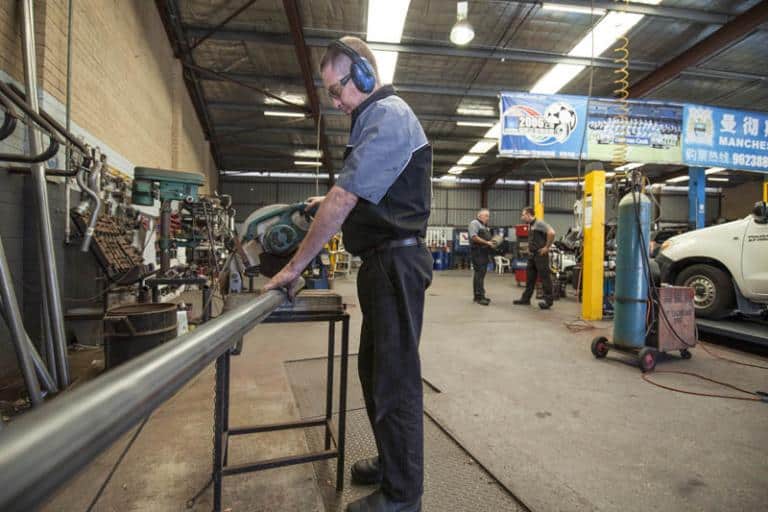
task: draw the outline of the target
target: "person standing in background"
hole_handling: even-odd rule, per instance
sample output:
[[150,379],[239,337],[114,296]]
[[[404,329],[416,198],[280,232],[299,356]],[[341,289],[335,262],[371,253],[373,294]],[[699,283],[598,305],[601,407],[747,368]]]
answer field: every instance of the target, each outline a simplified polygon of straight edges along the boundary
[[536,219],[533,207],[524,207],[521,217],[521,221],[529,225],[529,257],[526,271],[527,275],[526,289],[520,299],[512,302],[517,305],[529,305],[534,291],[537,279],[541,277],[544,296],[544,300],[539,302],[539,307],[544,310],[550,309],[553,304],[553,290],[549,260],[549,249],[554,241],[555,231],[544,220]]
[[484,281],[487,271],[487,267],[490,260],[490,254],[495,245],[491,242],[492,236],[488,224],[490,217],[490,213],[488,209],[482,209],[478,211],[475,219],[470,222],[468,229],[468,233],[470,241],[470,253],[473,269],[473,282],[474,302],[486,306],[490,304],[490,299],[485,295]]

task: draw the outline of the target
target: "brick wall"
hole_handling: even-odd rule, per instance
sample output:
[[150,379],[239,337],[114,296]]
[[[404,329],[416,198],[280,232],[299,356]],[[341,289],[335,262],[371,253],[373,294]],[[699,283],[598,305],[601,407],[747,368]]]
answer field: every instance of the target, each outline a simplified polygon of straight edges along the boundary
[[[83,134],[87,141],[106,148],[112,164],[122,170],[138,165],[199,172],[207,176],[204,192],[216,190],[216,172],[208,145],[183,81],[180,64],[174,57],[158,12],[151,0],[76,0],[74,4],[72,52],[72,97],[71,114],[74,132]],[[0,231],[29,329],[35,335],[39,307],[35,233],[35,209],[32,201],[23,197],[30,187],[24,178],[0,172]],[[35,0],[37,67],[43,107],[59,120],[64,121],[67,79],[67,0]],[[97,274],[92,261],[86,269],[76,249],[63,247],[64,192],[62,183],[50,183],[49,188],[62,293],[66,297],[88,296],[93,291],[81,283],[85,274],[91,282]],[[15,0],[0,0],[0,78],[23,82],[23,67],[21,56],[20,14]],[[5,327],[0,321],[0,376],[16,371],[15,358],[8,342]],[[13,137],[0,143],[0,152],[25,150],[25,130],[18,128]]]

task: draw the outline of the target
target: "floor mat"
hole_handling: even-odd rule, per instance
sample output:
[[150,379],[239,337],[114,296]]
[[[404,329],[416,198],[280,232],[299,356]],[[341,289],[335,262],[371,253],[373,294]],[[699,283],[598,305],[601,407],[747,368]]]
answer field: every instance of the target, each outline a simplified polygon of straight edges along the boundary
[[[425,415],[424,421],[425,451],[425,491],[423,499],[423,511],[475,512],[480,511],[526,511],[522,505],[431,419]],[[341,512],[349,502],[373,492],[374,486],[364,487],[350,485],[349,468],[356,460],[376,455],[375,443],[365,410],[356,370],[357,356],[349,356],[345,477],[344,491],[338,494],[335,488],[336,460],[313,463],[327,512]],[[286,362],[288,377],[302,417],[319,417],[324,416],[327,358],[318,358]],[[310,450],[322,450],[324,440],[322,428],[305,430]],[[334,367],[334,419],[338,418],[339,362],[337,357]],[[434,389],[425,386],[425,393],[434,393]]]

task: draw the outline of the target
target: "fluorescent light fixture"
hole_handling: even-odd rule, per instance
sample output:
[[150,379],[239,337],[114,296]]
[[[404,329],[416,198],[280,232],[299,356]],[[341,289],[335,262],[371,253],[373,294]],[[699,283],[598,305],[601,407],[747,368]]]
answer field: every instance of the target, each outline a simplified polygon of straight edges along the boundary
[[374,54],[377,65],[377,68],[381,84],[392,84],[397,64],[398,56],[398,52],[390,51],[373,50],[372,53]]
[[367,41],[372,42],[400,43],[405,21],[409,8],[410,0],[368,0],[368,7],[367,30]]
[[265,110],[264,113],[265,116],[280,117],[291,117],[302,118],[306,117],[306,114],[300,112],[280,111],[275,111]]
[[688,175],[684,175],[673,178],[672,178],[665,180],[667,184],[668,183],[678,183],[690,180]]
[[605,175],[606,178],[610,178],[615,177],[616,173],[614,172],[606,172]]
[[721,172],[726,170],[725,168],[719,167],[713,167],[705,170],[705,175],[709,175]]
[[724,177],[708,177],[707,179],[708,181],[717,182],[728,182],[729,180],[728,178]]
[[561,64],[557,64],[540,79],[533,87],[530,92],[536,94],[554,94],[558,92],[574,78],[584,70],[586,66],[581,65]]
[[321,162],[313,161],[306,161],[298,160],[294,162],[294,165],[301,166],[311,166],[318,167],[322,165],[322,163]]
[[607,10],[600,8],[593,9],[587,6],[575,5],[554,4],[550,3],[542,3],[542,10],[587,14],[593,14],[597,16],[601,16],[605,14]]
[[481,140],[474,145],[469,151],[470,154],[483,154],[487,152],[493,148],[497,146],[497,141],[489,141]]
[[490,107],[458,107],[456,112],[460,115],[467,116],[496,116],[495,108]]
[[494,124],[492,128],[487,131],[484,138],[489,139],[494,139],[499,140],[501,133],[501,122],[499,121]]
[[448,171],[449,174],[456,175],[463,173],[466,168],[462,166],[452,166]]
[[473,165],[476,161],[480,159],[481,155],[466,155],[459,159],[460,160],[456,163],[460,166],[469,166]]
[[615,171],[628,171],[636,169],[644,166],[646,164],[640,163],[628,163],[616,168],[615,167]]
[[449,174],[444,174],[439,178],[441,182],[442,181],[455,181],[458,179],[457,175]]
[[294,156],[302,158],[318,158],[322,157],[322,151],[314,149],[301,149],[294,152]]
[[492,127],[496,124],[492,121],[483,122],[477,121],[457,121],[456,124],[457,126],[476,127]]
[[[405,21],[411,0],[368,0],[368,7],[367,32],[366,38],[368,42],[400,43]],[[399,52],[374,50],[373,53],[376,61],[379,77],[382,84],[389,84],[393,83]]]
[[[305,96],[298,94],[276,94],[282,99],[291,103],[303,105],[306,103]],[[264,103],[270,105],[284,105],[284,103],[275,98],[269,97],[265,97]]]
[[450,32],[450,40],[455,44],[461,46],[468,44],[473,39],[475,34],[472,26],[467,19],[468,17],[468,1],[457,1],[457,20]]
[[594,57],[599,56],[612,46],[619,38],[623,36],[642,19],[645,15],[615,11],[610,13],[597,24],[568,54],[569,56],[588,57],[592,57],[594,47]]

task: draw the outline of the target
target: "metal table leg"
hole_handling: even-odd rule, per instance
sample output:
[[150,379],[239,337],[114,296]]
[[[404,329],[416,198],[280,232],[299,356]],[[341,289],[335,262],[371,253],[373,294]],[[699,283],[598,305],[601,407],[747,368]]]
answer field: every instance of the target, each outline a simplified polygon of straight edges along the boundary
[[223,422],[220,420],[223,418],[224,396],[224,388],[223,384],[225,375],[225,355],[217,357],[215,369],[214,422],[213,470],[213,512],[221,512],[222,489],[223,447]]
[[332,419],[333,399],[334,364],[335,342],[335,321],[331,320],[329,323],[328,346],[327,374],[326,377],[327,384],[326,393],[326,416],[325,439],[325,449],[328,450],[331,446],[331,432],[330,427]]
[[342,326],[340,381],[339,416],[337,448],[338,452],[337,467],[337,491],[343,491],[344,483],[345,441],[346,414],[347,400],[347,380],[348,360],[349,338],[349,324],[350,318],[348,314],[344,314]]

